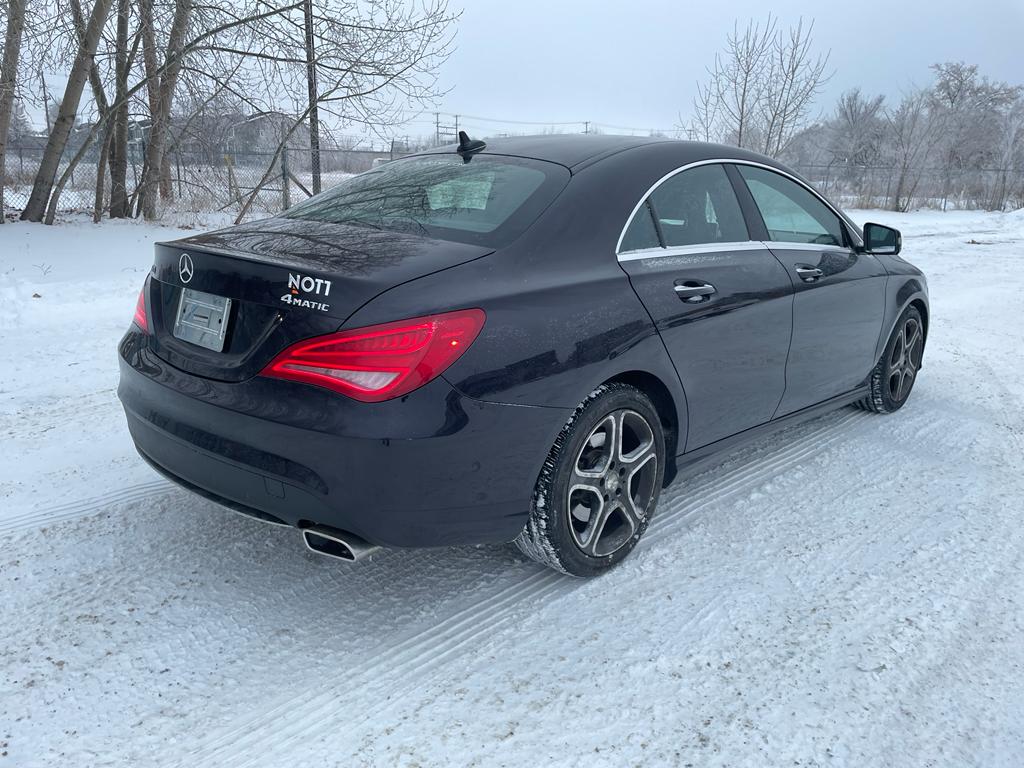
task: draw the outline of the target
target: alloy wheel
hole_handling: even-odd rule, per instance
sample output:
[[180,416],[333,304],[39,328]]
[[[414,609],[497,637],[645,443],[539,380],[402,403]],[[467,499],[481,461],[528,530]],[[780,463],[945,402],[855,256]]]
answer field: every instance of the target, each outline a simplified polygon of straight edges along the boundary
[[921,361],[924,341],[920,321],[914,317],[907,317],[899,331],[889,357],[887,380],[888,394],[896,402],[901,402],[908,396]]
[[595,557],[604,557],[612,554],[627,544],[645,519],[656,491],[657,469],[657,452],[654,432],[646,419],[636,411],[621,408],[609,414],[594,427],[576,458],[569,484],[567,503],[570,528],[575,543],[585,554]]

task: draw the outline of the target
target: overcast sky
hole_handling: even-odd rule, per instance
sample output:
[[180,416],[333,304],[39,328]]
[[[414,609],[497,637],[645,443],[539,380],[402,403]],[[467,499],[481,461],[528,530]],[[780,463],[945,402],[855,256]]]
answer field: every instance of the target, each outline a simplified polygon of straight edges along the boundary
[[[859,85],[867,92],[898,96],[901,90],[930,81],[929,65],[941,61],[965,59],[993,78],[1024,84],[1024,0],[855,0],[851,2],[810,2],[806,0],[725,0],[690,3],[679,0],[632,0],[616,3],[546,0],[465,0],[454,53],[442,70],[442,83],[452,88],[439,108],[453,113],[511,120],[562,121],[584,120],[645,128],[671,128],[691,106],[696,85],[736,20],[764,19],[769,8],[786,27],[801,18],[814,20],[816,48],[831,52],[830,67],[836,72],[820,98],[821,109],[829,108],[841,91]],[[492,133],[517,127],[464,118],[459,122],[472,131]],[[409,126],[410,133],[430,133],[433,115]]]

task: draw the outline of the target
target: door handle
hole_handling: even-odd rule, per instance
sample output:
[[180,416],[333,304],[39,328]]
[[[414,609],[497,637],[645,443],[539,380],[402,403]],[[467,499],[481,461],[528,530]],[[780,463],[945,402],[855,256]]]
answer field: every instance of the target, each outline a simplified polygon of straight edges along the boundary
[[821,269],[807,265],[797,265],[796,268],[797,275],[805,282],[813,282],[822,277],[824,273]]
[[690,303],[699,303],[706,300],[716,292],[716,288],[711,284],[694,281],[688,281],[674,286],[674,290],[679,298]]

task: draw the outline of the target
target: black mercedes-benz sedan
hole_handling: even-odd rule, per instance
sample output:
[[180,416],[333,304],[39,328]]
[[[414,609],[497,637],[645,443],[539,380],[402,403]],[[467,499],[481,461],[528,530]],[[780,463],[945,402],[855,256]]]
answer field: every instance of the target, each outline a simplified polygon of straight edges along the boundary
[[134,443],[150,465],[187,489],[263,521],[297,527],[313,550],[353,561],[377,548],[513,542],[529,557],[576,576],[596,575],[626,557],[649,525],[661,490],[679,471],[768,431],[851,403],[885,414],[905,404],[920,370],[930,317],[923,273],[900,257],[900,233],[877,223],[859,227],[801,178],[771,159],[732,147],[659,139],[570,135],[474,141],[463,135],[460,143],[378,166],[273,218],[158,245],[132,324],[120,345],[121,397]]

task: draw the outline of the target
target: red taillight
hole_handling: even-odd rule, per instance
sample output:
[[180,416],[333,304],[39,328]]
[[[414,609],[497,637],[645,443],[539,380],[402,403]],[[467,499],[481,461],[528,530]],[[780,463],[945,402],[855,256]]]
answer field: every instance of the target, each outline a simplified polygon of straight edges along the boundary
[[284,350],[262,371],[260,375],[303,382],[328,388],[363,402],[379,402],[404,395],[438,376],[461,356],[475,339],[483,326],[486,316],[480,308],[463,310],[340,332],[301,341]]
[[148,324],[146,308],[146,291],[148,284],[148,278],[140,291],[137,302],[133,318],[133,323],[139,327],[144,332],[148,333]]

